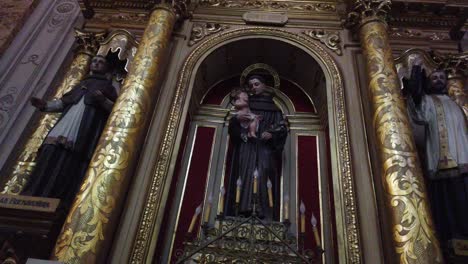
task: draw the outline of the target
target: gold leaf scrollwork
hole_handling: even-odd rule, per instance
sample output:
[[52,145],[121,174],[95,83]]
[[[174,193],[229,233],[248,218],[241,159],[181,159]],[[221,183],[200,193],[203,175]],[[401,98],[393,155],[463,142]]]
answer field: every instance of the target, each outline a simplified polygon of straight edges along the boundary
[[333,51],[338,55],[342,55],[341,41],[340,37],[339,32],[335,31],[315,30],[304,30],[306,31],[302,31],[302,33],[312,38],[313,39],[318,40],[322,43],[326,45],[325,46]]
[[190,39],[188,43],[188,46],[192,46],[197,43],[204,39],[205,37],[210,35],[215,34],[229,28],[229,26],[216,23],[195,23],[193,26],[191,33]]
[[316,12],[336,12],[336,5],[333,3],[319,3],[321,2],[313,3],[305,3],[301,1],[288,1],[290,2],[282,1],[276,1],[254,0],[202,0],[198,3],[202,7],[211,7],[234,8],[257,9],[289,10],[293,11]]
[[440,250],[428,208],[428,203],[421,169],[414,143],[411,129],[405,105],[399,90],[400,86],[386,32],[385,24],[378,21],[374,23],[367,23],[360,28],[362,46],[368,67],[369,86],[372,96],[373,112],[373,124],[375,129],[380,151],[380,156],[383,162],[383,175],[389,203],[392,209],[393,235],[395,249],[400,258],[400,263],[436,263],[442,261]]

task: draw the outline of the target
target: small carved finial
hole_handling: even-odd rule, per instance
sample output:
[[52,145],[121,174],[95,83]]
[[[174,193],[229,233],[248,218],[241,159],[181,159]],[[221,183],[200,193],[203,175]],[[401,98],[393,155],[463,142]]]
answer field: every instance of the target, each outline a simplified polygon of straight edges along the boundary
[[356,0],[353,9],[353,11],[349,13],[347,19],[345,23],[345,27],[350,28],[354,28],[363,24],[369,21],[378,19],[385,22],[391,7],[391,0]]

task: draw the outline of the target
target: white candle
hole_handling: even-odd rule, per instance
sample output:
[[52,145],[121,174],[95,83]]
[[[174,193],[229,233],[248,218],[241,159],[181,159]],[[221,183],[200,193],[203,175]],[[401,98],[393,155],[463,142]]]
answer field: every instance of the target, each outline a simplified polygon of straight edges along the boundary
[[218,215],[222,215],[224,208],[224,203],[225,189],[223,185],[220,189],[220,194],[218,206]]
[[199,214],[201,213],[201,205],[199,205],[196,209],[191,221],[188,231],[188,233],[192,233],[193,230],[197,219]]
[[305,233],[305,213],[306,209],[304,204],[302,200],[300,206],[300,231],[301,233]]
[[255,194],[258,192],[258,180],[259,176],[258,171],[256,168],[253,175],[254,179],[253,190],[254,195]]
[[285,221],[289,219],[289,197],[290,196],[286,195],[284,197],[284,219]]
[[315,241],[317,246],[319,247],[321,245],[320,238],[317,227],[317,220],[312,212],[311,222],[313,230]]
[[212,194],[211,192],[208,199],[208,202],[207,206],[205,210],[204,221],[205,223],[209,222],[209,218],[211,210],[212,203],[213,197],[212,199]]
[[273,201],[272,188],[272,184],[270,180],[271,179],[268,179],[267,184],[268,195],[269,201],[269,207],[272,208],[273,206]]
[[236,183],[237,187],[236,188],[236,201],[235,199],[236,204],[239,204],[240,202],[240,197],[241,191],[242,181],[240,177],[239,177]]

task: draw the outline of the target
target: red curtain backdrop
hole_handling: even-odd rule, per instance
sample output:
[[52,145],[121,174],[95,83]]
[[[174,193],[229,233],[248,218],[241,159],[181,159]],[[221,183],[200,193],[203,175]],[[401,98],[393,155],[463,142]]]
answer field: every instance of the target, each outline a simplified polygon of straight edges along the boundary
[[[183,249],[183,241],[187,232],[193,215],[197,206],[204,202],[205,191],[211,156],[213,145],[214,137],[216,129],[211,127],[198,127],[195,134],[196,136],[191,160],[188,171],[188,178],[186,184],[185,191],[183,195],[182,205],[177,225],[175,241],[174,242],[172,256],[179,249]],[[196,237],[200,224],[200,220],[203,215],[203,211],[198,217],[197,224],[192,236]],[[215,208],[213,208],[212,212],[216,212]]]
[[[310,221],[313,211],[318,223],[317,227],[321,238],[320,227],[321,227],[320,216],[320,201],[319,184],[318,177],[319,179],[318,152],[318,136],[299,135],[297,141],[297,153],[298,155],[297,164],[298,184],[297,182],[298,194],[298,208],[300,205],[300,200],[304,202],[306,209],[305,215],[306,217],[305,248],[311,249],[315,248],[316,245]],[[298,216],[298,231],[300,227],[300,216]]]

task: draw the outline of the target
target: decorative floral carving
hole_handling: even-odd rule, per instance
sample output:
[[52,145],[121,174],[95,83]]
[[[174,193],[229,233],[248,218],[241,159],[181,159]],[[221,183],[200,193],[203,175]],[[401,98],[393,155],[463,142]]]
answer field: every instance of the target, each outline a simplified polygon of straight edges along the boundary
[[127,24],[146,24],[149,18],[149,14],[145,13],[129,13],[121,12],[116,14],[114,13],[104,13],[98,12],[100,13],[95,14],[91,21],[99,23],[114,23],[123,22]]
[[212,7],[235,8],[260,9],[272,9],[291,10],[311,12],[335,12],[336,8],[335,4],[329,3],[322,3],[318,2],[316,3],[288,1],[277,1],[255,0],[200,0],[199,5],[203,7]]
[[193,26],[191,33],[190,39],[188,43],[189,46],[192,46],[202,40],[207,36],[220,32],[228,28],[229,28],[229,26],[223,25],[216,23],[195,23]]
[[48,27],[47,32],[52,32],[59,28],[68,17],[70,12],[76,8],[77,7],[78,7],[77,3],[71,2],[73,1],[67,1],[69,2],[64,2],[59,4],[55,9],[54,15],[49,19],[48,23]]
[[339,32],[335,31],[315,30],[304,30],[306,31],[302,31],[302,33],[314,39],[318,40],[322,43],[328,48],[335,52],[336,54],[341,55],[342,55],[342,49],[340,45],[341,41],[340,37]]
[[421,39],[436,40],[434,41],[443,40],[450,40],[450,35],[446,32],[439,32],[425,31],[417,29],[401,28],[392,28],[390,32],[390,36],[392,37],[401,38],[410,38]]

